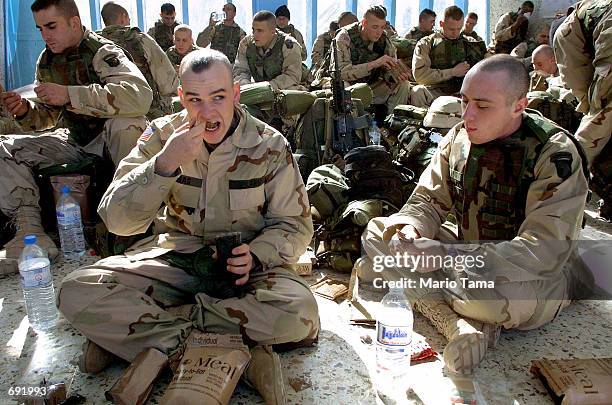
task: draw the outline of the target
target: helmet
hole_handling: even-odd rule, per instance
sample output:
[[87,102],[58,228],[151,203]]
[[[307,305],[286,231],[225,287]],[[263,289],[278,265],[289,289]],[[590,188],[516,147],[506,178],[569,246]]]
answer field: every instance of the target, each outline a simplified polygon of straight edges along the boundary
[[462,121],[461,101],[459,98],[450,96],[441,96],[433,101],[426,114],[423,121],[423,126],[431,128],[451,128],[461,121]]

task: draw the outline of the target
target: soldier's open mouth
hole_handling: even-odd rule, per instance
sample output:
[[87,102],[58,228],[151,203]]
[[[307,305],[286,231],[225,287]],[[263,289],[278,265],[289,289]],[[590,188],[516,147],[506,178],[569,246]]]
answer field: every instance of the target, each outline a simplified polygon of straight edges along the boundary
[[220,122],[206,122],[206,131],[208,131],[212,132],[216,130],[220,127]]

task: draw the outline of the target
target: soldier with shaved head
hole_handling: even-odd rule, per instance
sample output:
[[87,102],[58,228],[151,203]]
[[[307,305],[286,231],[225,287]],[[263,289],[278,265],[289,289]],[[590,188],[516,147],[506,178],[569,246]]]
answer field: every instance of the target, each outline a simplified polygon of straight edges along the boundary
[[[579,149],[565,131],[537,115],[526,112],[529,77],[522,63],[509,55],[495,55],[478,63],[466,74],[461,90],[463,121],[455,126],[442,141],[407,202],[399,212],[387,218],[374,218],[361,237],[366,254],[355,265],[360,274],[371,274],[374,269],[386,280],[416,280],[404,290],[414,307],[429,319],[448,340],[444,353],[444,362],[453,371],[469,373],[483,360],[486,351],[494,345],[501,329],[533,329],[552,321],[569,303],[575,288],[575,269],[564,266],[575,249],[580,230],[587,193],[587,181]],[[398,255],[413,257],[412,266],[381,266],[380,257]],[[455,218],[455,226],[445,221],[449,213]]]
[[[255,386],[269,403],[275,403],[282,390],[274,381],[282,381],[273,365],[278,363],[271,351],[260,346],[281,345],[287,347],[312,344],[317,340],[319,325],[317,305],[307,283],[293,271],[292,265],[305,250],[314,234],[307,194],[288,142],[278,131],[251,116],[239,103],[240,87],[232,78],[232,68],[226,56],[216,50],[202,49],[191,53],[181,62],[179,95],[184,111],[152,121],[130,154],[121,162],[112,183],[103,197],[98,211],[110,231],[121,236],[142,233],[153,223],[153,235],[131,247],[124,256],[112,256],[66,276],[59,290],[59,308],[74,327],[89,339],[80,362],[82,370],[93,372],[100,371],[112,361],[111,353],[131,362],[143,350],[153,347],[175,359],[180,356],[187,337],[193,328],[208,332],[241,334],[245,342],[254,348],[253,360],[246,372],[247,380]],[[218,261],[214,238],[230,232],[241,232],[241,244],[231,251],[233,257],[224,262]]]

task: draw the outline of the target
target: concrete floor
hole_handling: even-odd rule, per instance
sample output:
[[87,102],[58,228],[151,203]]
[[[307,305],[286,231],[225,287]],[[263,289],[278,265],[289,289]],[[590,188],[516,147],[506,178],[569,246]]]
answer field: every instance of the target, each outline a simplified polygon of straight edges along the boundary
[[[504,331],[496,348],[488,352],[485,360],[472,377],[482,395],[479,403],[500,404],[553,404],[542,383],[529,372],[531,360],[542,358],[574,358],[609,357],[612,352],[612,345],[609,332],[612,325],[612,301],[576,301],[551,323],[539,329],[530,331]],[[78,393],[86,398],[86,404],[106,404],[104,393],[124,370],[126,363],[119,363],[96,376],[85,375],[74,365],[84,338],[62,318],[53,332],[39,335],[29,329],[18,276],[14,275],[0,280],[0,404],[16,404],[6,393],[12,385],[37,383],[44,377],[52,383],[66,382],[70,394]],[[377,404],[377,395],[372,383],[374,372],[374,345],[363,343],[363,336],[374,338],[374,330],[348,325],[351,314],[350,305],[345,301],[339,304],[317,297],[322,323],[319,346],[281,354],[285,374],[286,388],[290,404]],[[419,404],[446,404],[453,387],[453,381],[444,375],[442,360],[438,359],[411,367],[409,378],[411,389],[402,403]],[[421,316],[415,314],[415,331],[424,336],[433,348],[441,354],[446,340]],[[583,238],[612,239],[612,225],[589,219],[589,225],[583,232]],[[230,404],[263,404],[261,398],[249,388],[240,383]],[[79,264],[72,261],[59,261],[53,268],[55,285]],[[162,395],[169,379],[166,375],[155,387],[148,403],[156,404]],[[360,296],[375,303],[384,293],[362,286]],[[313,282],[325,274],[338,278],[347,277],[324,271],[318,271],[308,279]],[[89,257],[80,262],[86,264],[96,261],[96,257]]]

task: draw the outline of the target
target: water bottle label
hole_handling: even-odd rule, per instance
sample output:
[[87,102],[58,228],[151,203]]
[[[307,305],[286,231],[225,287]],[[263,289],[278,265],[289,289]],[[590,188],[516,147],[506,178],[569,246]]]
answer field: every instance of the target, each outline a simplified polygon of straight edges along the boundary
[[49,270],[49,266],[45,266],[25,271],[21,271],[20,274],[21,282],[23,289],[31,289],[39,287],[45,287],[52,283],[52,278]]
[[406,326],[389,326],[378,322],[377,333],[377,338],[378,342],[385,345],[396,346],[405,346],[410,345],[412,338],[412,332],[410,327]]
[[77,207],[74,208],[70,208],[65,210],[57,209],[56,212],[58,225],[64,226],[71,225],[77,223],[81,223],[80,209]]

